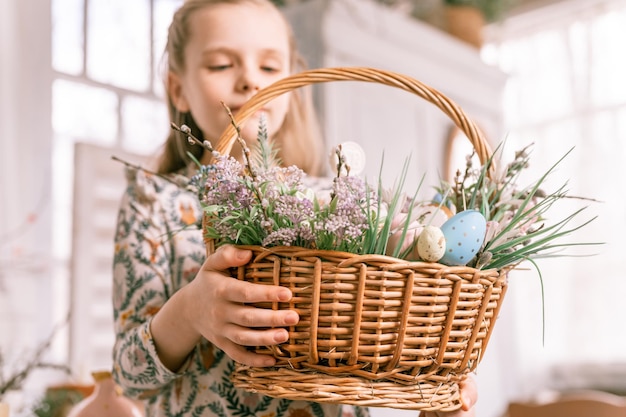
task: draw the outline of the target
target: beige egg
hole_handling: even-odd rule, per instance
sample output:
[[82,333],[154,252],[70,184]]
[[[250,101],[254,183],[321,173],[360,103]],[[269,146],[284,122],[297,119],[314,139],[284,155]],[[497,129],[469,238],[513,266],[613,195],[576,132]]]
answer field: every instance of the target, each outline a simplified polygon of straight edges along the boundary
[[446,241],[443,233],[440,228],[433,226],[426,226],[418,237],[417,244],[417,251],[420,258],[425,261],[430,262],[436,262],[444,256],[446,248]]

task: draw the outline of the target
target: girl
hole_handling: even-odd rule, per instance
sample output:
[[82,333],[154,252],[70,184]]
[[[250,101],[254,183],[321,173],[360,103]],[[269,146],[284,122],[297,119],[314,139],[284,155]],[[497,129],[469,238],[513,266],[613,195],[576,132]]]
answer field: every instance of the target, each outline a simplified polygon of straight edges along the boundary
[[[157,171],[161,176],[152,176],[140,171],[128,171],[129,184],[120,207],[115,249],[113,302],[116,337],[114,352],[114,377],[127,396],[145,399],[147,416],[281,416],[341,416],[342,406],[270,398],[235,389],[229,379],[236,361],[253,366],[272,366],[275,359],[248,351],[245,346],[278,344],[287,340],[289,334],[283,327],[296,324],[300,318],[295,311],[275,311],[251,307],[246,303],[290,300],[292,293],[285,288],[251,284],[229,278],[226,273],[229,268],[247,263],[252,253],[226,245],[205,260],[205,250],[200,230],[201,211],[196,196],[161,177],[193,174],[194,165],[185,154],[191,151],[202,163],[208,163],[211,155],[198,146],[190,146],[174,131],[168,138]],[[168,70],[166,81],[170,118],[178,125],[187,124],[198,138],[215,142],[230,121],[221,103],[225,103],[234,113],[258,90],[302,68],[290,28],[281,14],[269,0],[187,0],[177,12],[170,27],[166,49]],[[285,164],[301,166],[308,174],[318,174],[322,143],[318,134],[310,99],[299,90],[275,99],[264,108],[269,134],[277,143],[282,152],[279,156]],[[253,118],[242,129],[243,138],[256,138],[258,121]],[[475,391],[472,385],[463,392],[469,394],[468,407],[475,399]],[[367,410],[355,407],[356,415],[368,415]],[[241,153],[241,149],[233,149],[233,154]]]

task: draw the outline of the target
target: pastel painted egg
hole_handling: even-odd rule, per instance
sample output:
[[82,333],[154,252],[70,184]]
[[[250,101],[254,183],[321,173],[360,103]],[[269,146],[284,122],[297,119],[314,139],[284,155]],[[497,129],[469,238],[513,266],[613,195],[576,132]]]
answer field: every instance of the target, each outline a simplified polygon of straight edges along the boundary
[[441,230],[445,238],[446,244],[446,248],[444,256],[439,261],[440,263],[451,266],[456,265],[466,265],[471,259],[475,257],[483,243],[486,230],[486,221],[484,217],[480,212],[473,210],[466,210],[456,214],[447,221],[441,226]]
[[450,200],[446,200],[444,205],[442,203],[443,199],[443,195],[440,193],[436,193],[432,200],[432,202],[436,205],[441,205],[442,207],[446,207],[451,212],[456,211],[456,210],[453,204]]
[[453,211],[451,209],[444,205],[438,206],[440,205],[431,204],[433,205],[429,205],[429,207],[433,207],[438,211],[444,214],[445,214],[446,218],[444,219],[446,220],[450,218],[454,215]]
[[358,143],[349,141],[337,145],[332,151],[329,156],[329,160],[332,171],[337,174],[338,157],[337,152],[339,150],[345,159],[345,163],[350,167],[350,175],[355,176],[361,174],[365,168],[366,160],[366,155],[364,150]]
[[421,212],[417,210],[416,214],[419,214],[418,221],[423,224],[432,226],[441,227],[450,217],[447,212],[440,207],[433,205],[427,205],[421,209]]
[[446,240],[440,228],[433,226],[426,226],[418,237],[417,244],[417,250],[419,258],[427,262],[436,262],[442,258],[445,252],[446,246]]

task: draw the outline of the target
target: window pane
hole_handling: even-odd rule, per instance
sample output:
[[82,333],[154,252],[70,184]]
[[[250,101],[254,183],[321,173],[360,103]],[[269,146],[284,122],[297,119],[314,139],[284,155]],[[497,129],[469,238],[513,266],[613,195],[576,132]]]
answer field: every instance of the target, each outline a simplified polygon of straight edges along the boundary
[[117,116],[118,102],[117,96],[112,92],[105,89],[92,87],[83,84],[71,82],[64,80],[55,80],[53,84],[53,95],[52,116],[53,128],[56,133],[68,135],[75,138],[105,145],[115,145],[118,128]]
[[138,97],[131,96],[124,99],[122,103],[122,115],[124,135],[123,148],[134,153],[146,154],[153,153],[164,142],[169,129],[169,120],[167,110],[163,103],[153,100],[149,100]]
[[149,89],[151,76],[150,47],[150,8],[148,0],[93,0],[89,2],[88,19],[88,54],[87,69],[89,77],[101,82],[138,91],[145,91]]
[[52,231],[54,238],[53,253],[56,259],[69,259],[71,254],[72,207],[73,187],[72,183],[74,163],[73,156],[74,143],[70,137],[64,137],[60,135],[55,135],[54,147],[52,155],[53,173],[52,181],[53,191]]
[[529,80],[534,91],[526,97],[526,108],[534,108],[536,111],[533,117],[535,121],[561,117],[572,111],[571,80],[570,60],[567,54],[568,49],[566,31],[560,30],[548,31],[535,37],[535,42],[533,46],[537,52],[537,65],[541,73],[540,77],[534,80]]
[[54,69],[58,71],[73,75],[78,75],[82,73],[84,53],[83,48],[83,34],[84,0],[56,0],[51,2],[52,12],[52,64]]
[[167,32],[174,13],[182,4],[182,0],[155,0],[154,7],[153,46],[153,54],[154,60],[153,65],[155,69],[154,93],[162,97],[164,96],[162,63],[163,53],[167,39]]
[[599,18],[594,22],[592,30],[592,100],[595,105],[606,105],[626,103],[626,82],[624,76],[626,72],[626,56],[623,52],[623,43],[626,38],[626,11],[621,12],[611,12]]

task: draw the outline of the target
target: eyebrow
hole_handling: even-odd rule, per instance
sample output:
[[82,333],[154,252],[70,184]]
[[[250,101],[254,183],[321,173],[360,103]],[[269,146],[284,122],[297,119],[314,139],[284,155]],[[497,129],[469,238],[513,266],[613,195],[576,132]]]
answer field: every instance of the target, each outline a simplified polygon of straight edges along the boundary
[[[211,48],[203,50],[202,56],[208,56],[212,54],[219,53],[232,54],[237,55],[238,53],[237,49],[233,48],[225,47],[217,47],[215,48]],[[285,54],[277,49],[270,48],[260,49],[260,55],[271,55],[278,56],[282,58],[285,57]]]

